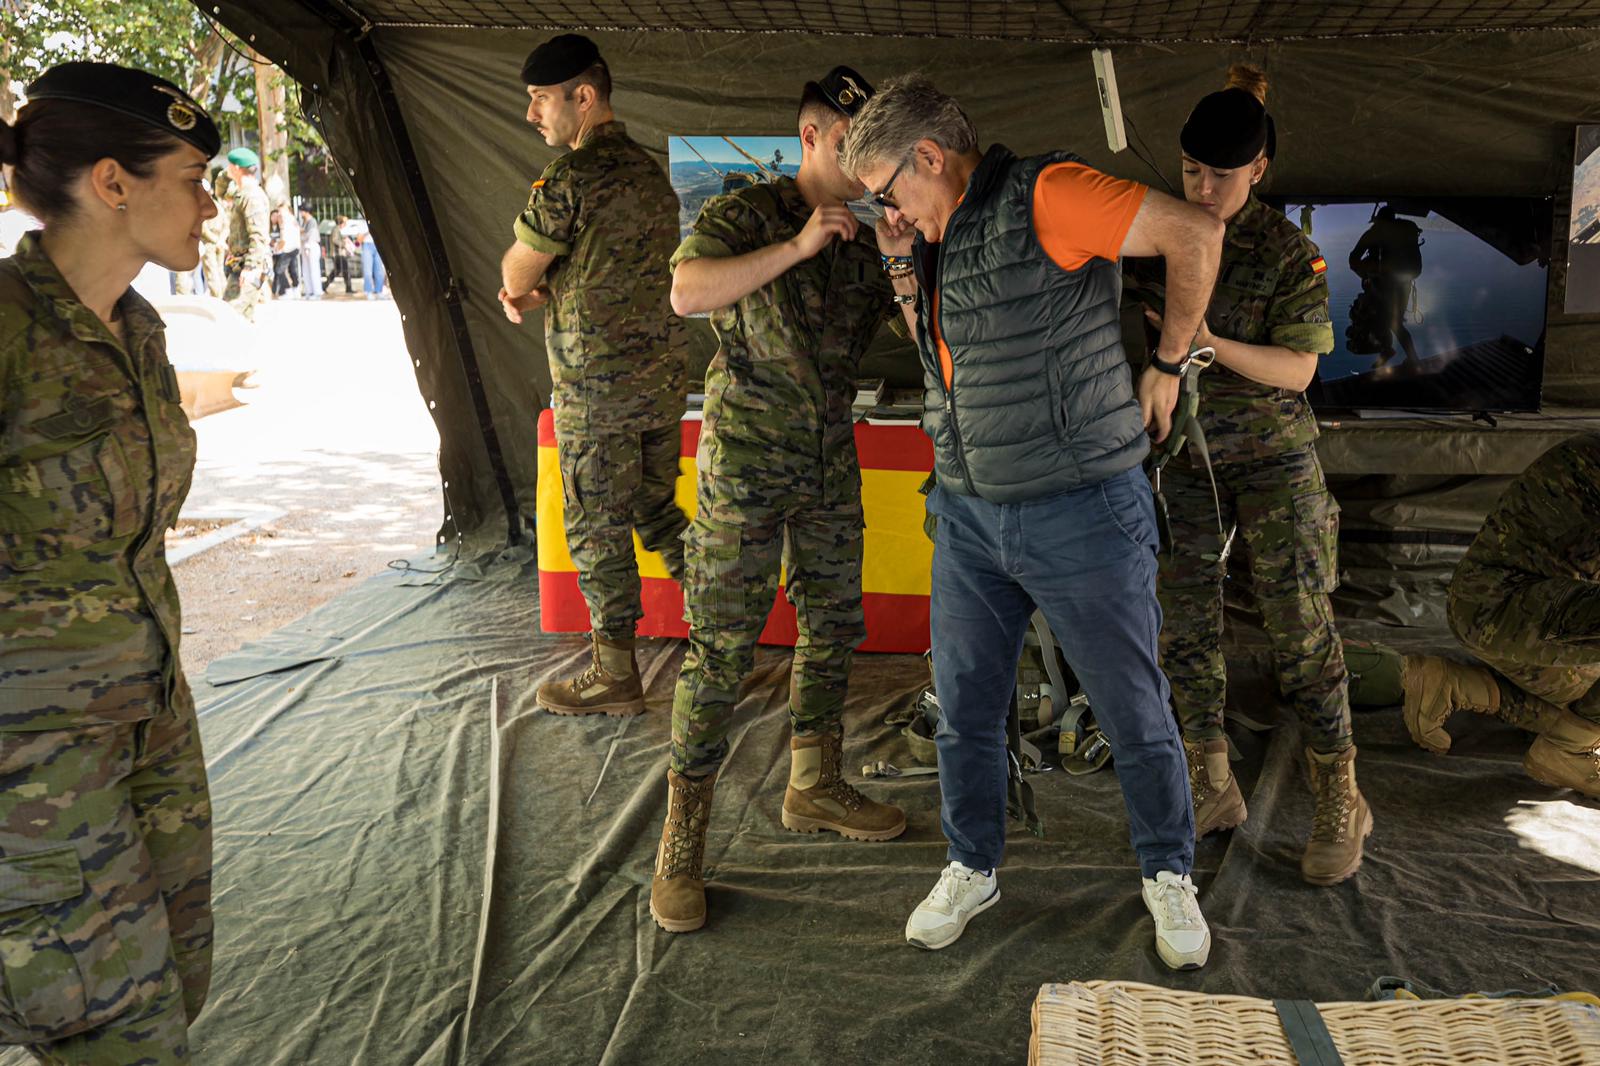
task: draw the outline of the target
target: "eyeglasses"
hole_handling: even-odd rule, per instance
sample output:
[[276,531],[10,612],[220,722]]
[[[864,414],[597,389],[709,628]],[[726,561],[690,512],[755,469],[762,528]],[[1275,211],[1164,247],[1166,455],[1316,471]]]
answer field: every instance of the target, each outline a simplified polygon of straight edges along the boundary
[[889,180],[880,192],[872,194],[871,199],[873,203],[882,208],[893,208],[898,210],[898,205],[892,201],[893,188],[902,172],[908,164],[912,162],[914,156],[907,155],[892,174]]

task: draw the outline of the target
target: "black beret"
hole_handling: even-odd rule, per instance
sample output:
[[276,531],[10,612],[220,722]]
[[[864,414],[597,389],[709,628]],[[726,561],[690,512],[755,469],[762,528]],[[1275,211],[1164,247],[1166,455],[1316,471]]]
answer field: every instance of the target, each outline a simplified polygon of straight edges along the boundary
[[529,54],[522,68],[522,79],[527,85],[556,86],[577,76],[601,60],[598,48],[590,38],[575,34],[565,34],[550,39],[537,47]]
[[47,71],[28,86],[26,92],[29,101],[56,99],[94,105],[148,123],[202,151],[208,158],[218,154],[222,141],[217,126],[201,106],[175,84],[147,72],[104,62],[73,61],[58,65]]
[[841,65],[834,68],[819,82],[813,83],[834,109],[847,117],[853,117],[874,93],[872,85],[861,75],[850,67]]
[[1250,164],[1264,151],[1269,160],[1276,154],[1275,124],[1263,105],[1252,93],[1240,88],[1228,88],[1205,96],[1191,113],[1180,134],[1180,145],[1185,153],[1202,164],[1221,169],[1232,169]]

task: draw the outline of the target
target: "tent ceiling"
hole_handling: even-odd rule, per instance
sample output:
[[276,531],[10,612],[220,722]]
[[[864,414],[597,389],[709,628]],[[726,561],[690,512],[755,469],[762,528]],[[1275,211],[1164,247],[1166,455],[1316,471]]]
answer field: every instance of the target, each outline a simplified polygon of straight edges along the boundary
[[1256,41],[1301,38],[1344,38],[1380,35],[1600,27],[1600,4],[1592,0],[1403,0],[1385,5],[1337,0],[1311,4],[1300,0],[1088,0],[1074,3],[1027,0],[780,0],[601,0],[584,4],[559,0],[345,0],[344,5],[375,26],[435,26],[690,31],[789,32],[887,36],[1072,41]]

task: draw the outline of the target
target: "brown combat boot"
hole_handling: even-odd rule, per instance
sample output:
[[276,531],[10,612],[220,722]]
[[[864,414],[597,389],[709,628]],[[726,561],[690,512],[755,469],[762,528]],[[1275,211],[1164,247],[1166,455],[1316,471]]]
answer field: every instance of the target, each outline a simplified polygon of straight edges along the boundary
[[1184,737],[1183,742],[1193,800],[1196,841],[1214,831],[1236,828],[1247,819],[1247,807],[1229,762],[1228,743],[1226,739],[1205,739]]
[[645,711],[643,688],[634,655],[634,639],[615,640],[595,634],[593,638],[593,657],[589,666],[576,678],[545,683],[537,691],[537,703],[553,714],[571,716],[602,714],[617,717],[637,716]]
[[1468,710],[1478,714],[1497,715],[1500,709],[1501,695],[1498,683],[1492,672],[1481,666],[1463,664],[1433,656],[1414,655],[1405,657],[1402,675],[1404,721],[1416,744],[1436,754],[1444,754],[1450,749],[1451,739],[1443,727],[1450,716],[1458,710]]
[[1571,788],[1591,798],[1600,798],[1600,724],[1583,718],[1564,708],[1552,722],[1543,725],[1523,761],[1524,770],[1538,782],[1552,787]]
[[1353,875],[1362,863],[1364,840],[1373,830],[1372,813],[1356,784],[1355,765],[1356,750],[1354,746],[1336,754],[1322,754],[1306,748],[1315,805],[1314,827],[1302,860],[1302,877],[1309,883],[1323,886],[1337,884]]
[[650,896],[650,913],[662,930],[678,933],[696,930],[706,923],[706,906],[703,873],[705,840],[715,783],[715,775],[696,778],[680,775],[669,769],[667,776],[669,791],[669,807],[658,849]]
[[791,770],[781,815],[782,824],[792,831],[810,833],[830,829],[848,838],[863,841],[885,841],[899,836],[906,828],[905,815],[899,808],[868,799],[843,779],[841,770],[842,756],[842,727],[835,727],[812,736],[791,736]]

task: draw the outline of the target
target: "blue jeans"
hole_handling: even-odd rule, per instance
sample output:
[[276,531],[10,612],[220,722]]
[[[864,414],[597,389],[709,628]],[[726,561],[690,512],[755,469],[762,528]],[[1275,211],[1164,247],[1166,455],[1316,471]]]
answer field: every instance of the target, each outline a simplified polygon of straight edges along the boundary
[[374,241],[369,236],[361,246],[361,257],[364,292],[380,295],[384,291],[385,277],[385,270]]
[[1164,869],[1186,874],[1192,869],[1194,821],[1186,764],[1157,653],[1161,616],[1155,593],[1158,541],[1152,491],[1140,467],[1095,485],[1023,503],[999,504],[936,487],[927,504],[937,521],[932,577],[931,625],[935,682],[942,718],[936,737],[948,858],[979,870],[999,866],[1005,841],[1007,778],[1006,726],[1025,629],[1036,607],[1043,611],[1111,746],[1143,877]]

